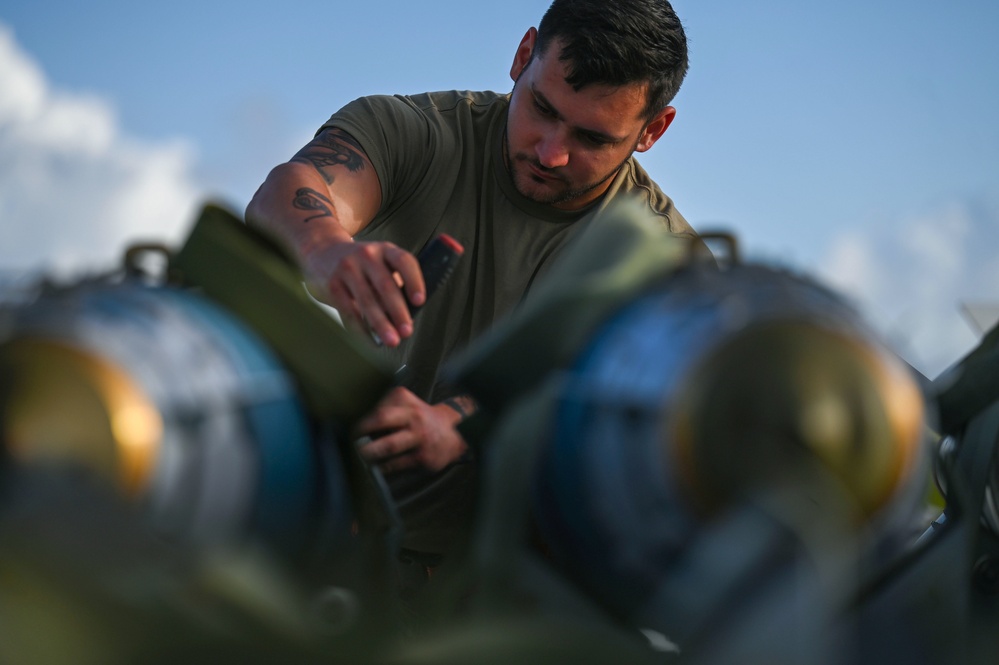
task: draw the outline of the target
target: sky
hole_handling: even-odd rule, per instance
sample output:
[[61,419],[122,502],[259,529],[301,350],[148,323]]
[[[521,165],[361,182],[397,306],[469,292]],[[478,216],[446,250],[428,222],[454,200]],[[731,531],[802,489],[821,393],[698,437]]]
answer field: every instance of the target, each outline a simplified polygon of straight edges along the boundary
[[[961,305],[999,302],[999,52],[999,4],[989,0],[924,1],[674,0],[690,43],[691,69],[676,100],[677,119],[657,145],[639,159],[696,229],[735,232],[748,258],[817,278],[852,300],[893,349],[931,378],[962,356],[977,340]],[[513,0],[488,4],[454,0],[338,2],[177,0],[169,3],[11,0],[0,7],[0,278],[49,271],[87,272],[114,266],[127,244],[150,239],[180,244],[202,204],[212,199],[240,213],[271,167],[289,158],[337,108],[360,95],[460,88],[510,90],[509,68],[519,39],[543,14],[548,0]]]

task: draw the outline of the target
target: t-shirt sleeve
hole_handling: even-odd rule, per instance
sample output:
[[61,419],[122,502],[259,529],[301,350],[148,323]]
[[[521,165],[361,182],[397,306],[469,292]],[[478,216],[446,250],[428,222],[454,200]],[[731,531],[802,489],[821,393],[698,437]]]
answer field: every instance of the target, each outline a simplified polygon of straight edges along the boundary
[[372,96],[358,99],[346,105],[332,116],[319,130],[336,127],[350,134],[360,145],[371,162],[380,183],[382,194],[382,213],[405,204],[408,197],[417,190],[421,181],[430,172],[434,156],[438,154],[440,137],[427,114],[412,98],[401,96]]

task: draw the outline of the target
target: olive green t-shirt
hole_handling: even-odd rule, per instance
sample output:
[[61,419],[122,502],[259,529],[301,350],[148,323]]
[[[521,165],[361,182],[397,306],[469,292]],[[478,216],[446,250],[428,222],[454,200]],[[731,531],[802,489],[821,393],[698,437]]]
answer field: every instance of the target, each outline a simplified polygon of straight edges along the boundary
[[661,218],[665,232],[694,234],[672,203],[633,158],[625,164],[602,199],[584,211],[564,211],[526,199],[517,192],[504,162],[502,149],[509,96],[490,92],[462,92],[450,91],[407,96],[377,96],[358,99],[337,112],[322,128],[337,127],[351,135],[364,149],[381,183],[383,207],[356,239],[390,241],[415,254],[437,234],[448,233],[464,246],[465,252],[448,282],[428,302],[416,318],[414,335],[392,353],[410,369],[409,387],[426,401],[435,402],[448,396],[451,389],[436,382],[439,367],[456,351],[484,332],[499,318],[515,307],[549,268],[568,240],[614,197],[625,192],[637,193]]
[[[502,157],[509,96],[490,92],[451,92],[404,96],[379,96],[357,99],[333,115],[323,128],[338,127],[357,140],[373,165],[382,189],[382,206],[373,221],[356,237],[360,240],[388,241],[416,254],[439,233],[448,233],[466,249],[448,282],[433,295],[414,320],[414,334],[396,349],[385,351],[395,363],[407,365],[405,385],[424,400],[434,404],[457,391],[437,379],[440,367],[452,356],[519,304],[554,262],[573,235],[596,218],[613,198],[628,192],[638,196],[659,216],[666,232],[693,236],[693,231],[674,206],[632,157],[626,162],[603,197],[583,211],[564,211],[526,199],[517,192]],[[438,473],[413,468],[387,477],[405,529],[403,548],[432,553],[448,552],[470,525],[477,489],[474,464],[455,464]]]

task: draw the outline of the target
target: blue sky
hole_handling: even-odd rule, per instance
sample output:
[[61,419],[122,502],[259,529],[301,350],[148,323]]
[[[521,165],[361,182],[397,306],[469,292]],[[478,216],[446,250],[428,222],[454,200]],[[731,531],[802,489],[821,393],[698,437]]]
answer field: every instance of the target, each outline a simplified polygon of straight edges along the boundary
[[[730,229],[739,235],[751,256],[818,276],[856,301],[900,354],[932,376],[976,341],[958,303],[999,302],[999,90],[999,5],[988,0],[844,2],[678,0],[673,4],[687,28],[692,68],[675,104],[679,117],[664,137],[641,161],[697,229]],[[180,240],[198,203],[212,196],[240,211],[271,166],[289,157],[337,107],[359,95],[453,88],[509,90],[509,63],[522,33],[539,20],[547,0],[333,3],[290,0],[283,2],[28,2],[17,0],[0,9],[0,271],[105,265],[134,237]]]

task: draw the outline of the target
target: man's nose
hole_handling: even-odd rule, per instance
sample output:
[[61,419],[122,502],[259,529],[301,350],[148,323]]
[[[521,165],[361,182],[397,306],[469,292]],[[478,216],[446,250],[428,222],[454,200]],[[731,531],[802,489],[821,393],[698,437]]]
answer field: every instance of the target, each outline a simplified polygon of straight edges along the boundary
[[559,131],[553,131],[544,135],[538,142],[536,148],[537,156],[541,165],[546,168],[555,168],[567,165],[569,160],[569,154],[565,139]]

